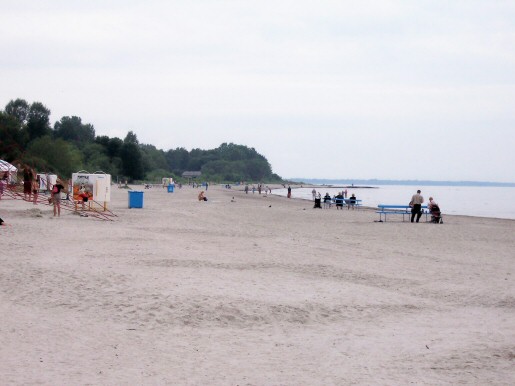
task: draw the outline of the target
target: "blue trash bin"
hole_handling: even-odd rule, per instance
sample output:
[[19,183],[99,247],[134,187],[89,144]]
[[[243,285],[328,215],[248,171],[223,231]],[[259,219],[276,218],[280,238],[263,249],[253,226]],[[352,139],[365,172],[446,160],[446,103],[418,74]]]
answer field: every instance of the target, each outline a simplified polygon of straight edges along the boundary
[[172,184],[169,184],[168,187],[168,191],[169,193],[173,193],[174,191],[174,186],[176,185]]
[[143,200],[144,192],[142,191],[128,191],[128,207],[131,208],[143,208]]

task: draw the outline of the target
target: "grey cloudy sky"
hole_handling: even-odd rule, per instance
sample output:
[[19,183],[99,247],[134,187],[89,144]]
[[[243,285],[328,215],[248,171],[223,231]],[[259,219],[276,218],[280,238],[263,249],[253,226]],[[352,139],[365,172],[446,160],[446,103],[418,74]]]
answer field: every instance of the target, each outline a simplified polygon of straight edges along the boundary
[[195,1],[127,1],[47,1],[1,0],[0,5],[0,107],[15,98],[43,102],[52,112],[52,124],[63,116],[77,116],[94,125],[97,134],[123,138],[132,129],[141,141],[165,150],[176,147],[212,149],[227,141],[252,147],[268,158],[275,172],[283,177],[466,180],[514,182],[515,154],[515,2],[490,0],[421,1],[303,1]]

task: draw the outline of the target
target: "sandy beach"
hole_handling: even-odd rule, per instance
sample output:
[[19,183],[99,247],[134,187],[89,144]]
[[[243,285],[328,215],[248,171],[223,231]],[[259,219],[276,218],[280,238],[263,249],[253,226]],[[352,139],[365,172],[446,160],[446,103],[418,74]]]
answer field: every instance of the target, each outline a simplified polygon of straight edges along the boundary
[[128,208],[128,191],[114,187],[109,207],[117,216],[110,222],[66,212],[54,219],[51,207],[17,200],[0,199],[0,216],[8,225],[0,227],[1,252],[0,263],[0,385],[389,385],[430,384],[515,385],[515,221],[444,215],[444,225],[402,222],[399,218],[380,224],[374,210],[313,209],[310,201],[258,195],[212,185],[207,192],[208,202],[197,201],[198,190],[186,187],[169,194],[163,188],[144,189],[143,209]]

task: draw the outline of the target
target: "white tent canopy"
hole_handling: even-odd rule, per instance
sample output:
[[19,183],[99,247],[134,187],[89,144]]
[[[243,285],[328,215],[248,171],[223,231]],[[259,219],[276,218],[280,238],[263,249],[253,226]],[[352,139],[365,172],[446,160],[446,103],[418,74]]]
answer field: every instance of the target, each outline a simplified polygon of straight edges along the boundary
[[0,160],[0,171],[8,171],[12,174],[17,172],[17,168],[11,164],[3,160]]

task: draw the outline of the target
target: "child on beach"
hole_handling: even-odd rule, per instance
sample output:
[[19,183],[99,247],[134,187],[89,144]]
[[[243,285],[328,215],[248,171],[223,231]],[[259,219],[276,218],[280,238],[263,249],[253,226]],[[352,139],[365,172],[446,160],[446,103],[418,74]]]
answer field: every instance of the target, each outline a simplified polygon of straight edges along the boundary
[[89,198],[88,193],[87,193],[84,185],[81,185],[79,192],[79,197],[81,198],[82,202],[82,209],[84,212],[85,208],[85,204],[88,202]]
[[61,191],[64,190],[64,186],[61,183],[60,179],[58,179],[52,189],[52,197],[54,212],[54,216],[56,216],[60,217],[60,213],[61,205],[60,207],[61,201]]

